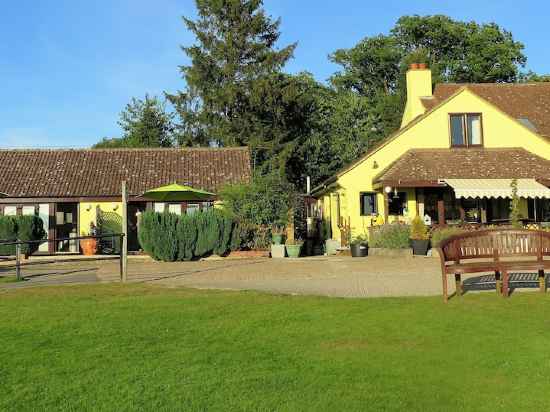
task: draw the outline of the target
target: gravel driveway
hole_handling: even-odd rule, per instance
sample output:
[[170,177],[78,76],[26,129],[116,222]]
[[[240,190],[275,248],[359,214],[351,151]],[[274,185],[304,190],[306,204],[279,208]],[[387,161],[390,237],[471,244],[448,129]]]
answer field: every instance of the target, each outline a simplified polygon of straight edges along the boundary
[[[334,257],[326,257],[291,259],[225,259],[190,262],[160,263],[141,257],[130,257],[128,266],[130,282],[146,282],[169,287],[188,287],[214,289],[255,290],[288,294],[299,294],[346,297],[418,296],[441,295],[441,277],[438,259],[425,257],[410,257],[396,258],[381,256],[370,256],[366,258]],[[23,274],[29,280],[25,282],[0,284],[0,288],[15,288],[32,286],[80,283],[114,282],[119,280],[119,261],[79,261],[24,267]],[[449,281],[450,292],[454,290],[454,282]]]

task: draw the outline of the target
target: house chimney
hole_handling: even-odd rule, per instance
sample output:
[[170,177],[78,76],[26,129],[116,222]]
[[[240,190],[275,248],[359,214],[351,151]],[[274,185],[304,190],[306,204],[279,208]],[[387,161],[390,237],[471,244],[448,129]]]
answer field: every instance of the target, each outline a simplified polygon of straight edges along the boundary
[[414,63],[409,66],[409,69],[406,74],[407,100],[401,126],[403,128],[409,123],[417,117],[425,113],[425,108],[420,98],[427,97],[432,97],[432,75],[430,70],[425,63]]

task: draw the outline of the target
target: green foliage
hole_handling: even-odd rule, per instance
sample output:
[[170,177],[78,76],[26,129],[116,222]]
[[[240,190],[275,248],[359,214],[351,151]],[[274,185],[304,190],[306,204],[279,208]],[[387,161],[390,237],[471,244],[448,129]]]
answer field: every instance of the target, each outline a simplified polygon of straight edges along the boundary
[[521,215],[519,206],[520,200],[518,193],[518,184],[517,179],[512,179],[510,186],[512,190],[512,195],[510,205],[510,219],[512,227],[518,229],[523,227],[522,223],[520,220],[522,216]]
[[[370,120],[372,127],[363,129],[363,137],[357,142],[367,142],[372,143],[399,128],[406,95],[405,73],[410,63],[427,63],[432,70],[434,83],[445,82],[514,82],[520,78],[520,69],[526,62],[522,44],[514,40],[512,34],[493,23],[485,24],[456,21],[444,16],[415,16],[402,16],[388,35],[379,35],[365,38],[352,48],[336,50],[330,57],[332,62],[340,65],[342,69],[331,77],[331,85],[340,93],[351,93],[364,99],[369,115],[360,117],[365,121]],[[343,161],[354,157],[353,151],[366,151],[367,145],[358,148],[352,145],[347,149],[343,147]]]
[[128,147],[132,148],[155,147],[169,147],[173,146],[173,138],[174,129],[173,120],[174,114],[167,112],[165,104],[156,97],[150,97],[146,95],[145,100],[133,98],[131,101],[120,114],[119,124],[123,131],[123,138],[105,138],[94,146],[94,148],[119,148]]
[[391,32],[405,55],[422,49],[426,60],[434,72],[434,80],[446,82],[513,82],[518,79],[521,67],[525,66],[526,58],[523,53],[524,45],[514,40],[512,34],[494,23],[482,24],[471,22],[456,21],[446,16],[440,15],[431,16],[404,16],[399,19]]
[[359,235],[357,236],[352,238],[351,242],[349,242],[353,245],[359,244],[360,245],[366,244],[368,243],[368,239],[363,235]]
[[250,223],[256,225],[265,225],[269,226],[274,225],[285,226],[288,220],[288,213],[295,201],[295,194],[293,186],[277,175],[272,174],[267,176],[258,176],[249,184],[226,185],[219,193],[223,201],[224,209],[238,221]]
[[195,255],[195,246],[197,242],[198,235],[197,228],[196,219],[186,215],[182,215],[178,220],[176,231],[177,231],[178,249],[178,254],[177,259],[181,261],[187,261],[192,260]]
[[179,215],[167,213],[146,212],[142,214],[138,235],[141,246],[145,252],[156,260],[165,261],[186,261],[214,253],[220,255],[227,253],[231,247],[234,222],[228,214],[216,209],[206,211],[189,215]]
[[428,230],[423,220],[420,216],[415,216],[411,222],[410,233],[410,238],[416,240],[425,240],[429,239]]
[[[12,240],[31,241],[43,239],[46,237],[46,233],[43,227],[42,219],[37,216],[0,216],[0,241]],[[0,245],[0,255],[14,255],[16,251],[16,245]],[[38,249],[39,245],[37,242],[30,245],[22,245],[21,252],[25,254],[32,254]]]
[[214,141],[225,146],[248,145],[254,149],[255,144],[267,140],[259,133],[269,131],[269,126],[264,130],[259,126],[263,121],[276,123],[275,118],[279,113],[266,110],[281,102],[285,94],[280,74],[283,67],[293,54],[296,45],[291,45],[278,50],[274,47],[279,38],[279,20],[272,21],[265,13],[260,0],[198,0],[196,4],[198,17],[195,21],[183,18],[187,28],[196,36],[197,44],[182,48],[192,63],[181,67],[182,76],[185,80],[186,90],[166,97],[174,104],[181,119],[178,142],[182,145],[206,145]]
[[271,231],[268,226],[258,225],[248,222],[241,221],[236,223],[231,235],[230,248],[232,251],[239,250],[264,250],[268,249],[271,243]]
[[446,227],[438,228],[433,231],[431,237],[431,243],[433,247],[438,247],[441,243],[443,241],[452,236],[461,234],[465,232],[465,231],[457,227],[448,226]]
[[408,225],[397,223],[392,224],[387,224],[379,226],[373,229],[369,244],[374,248],[378,248],[401,249],[410,247],[409,241],[410,239],[410,228]]
[[[17,240],[17,231],[16,218],[11,216],[0,216],[0,241],[12,241]],[[15,245],[0,245],[0,255],[11,255],[15,254]]]

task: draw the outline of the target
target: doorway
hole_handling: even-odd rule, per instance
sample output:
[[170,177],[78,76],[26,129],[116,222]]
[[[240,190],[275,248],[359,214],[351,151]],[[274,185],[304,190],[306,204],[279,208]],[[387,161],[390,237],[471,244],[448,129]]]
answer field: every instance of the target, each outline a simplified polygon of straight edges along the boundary
[[146,209],[146,202],[133,202],[128,204],[128,210],[127,208],[128,217],[128,251],[133,252],[137,252],[141,250],[138,237],[138,214],[143,213]]
[[[60,239],[78,237],[78,203],[57,203],[55,210],[55,238]],[[79,242],[76,240],[65,240],[63,241],[57,241],[55,247],[55,252],[62,253],[79,253]]]

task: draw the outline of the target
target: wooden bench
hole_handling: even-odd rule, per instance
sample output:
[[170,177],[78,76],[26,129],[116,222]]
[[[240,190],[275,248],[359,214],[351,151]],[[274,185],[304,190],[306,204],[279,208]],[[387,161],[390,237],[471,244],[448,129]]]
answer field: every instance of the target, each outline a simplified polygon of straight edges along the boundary
[[441,261],[444,302],[448,301],[448,288],[447,281],[448,275],[454,275],[456,287],[456,297],[463,294],[462,274],[491,272],[495,274],[496,286],[496,291],[505,297],[509,296],[509,271],[520,271],[537,272],[540,290],[544,293],[546,289],[545,270],[550,270],[550,260],[545,258],[550,257],[550,232],[538,230],[510,229],[498,229],[494,230],[481,230],[453,236],[441,242],[438,249]]

